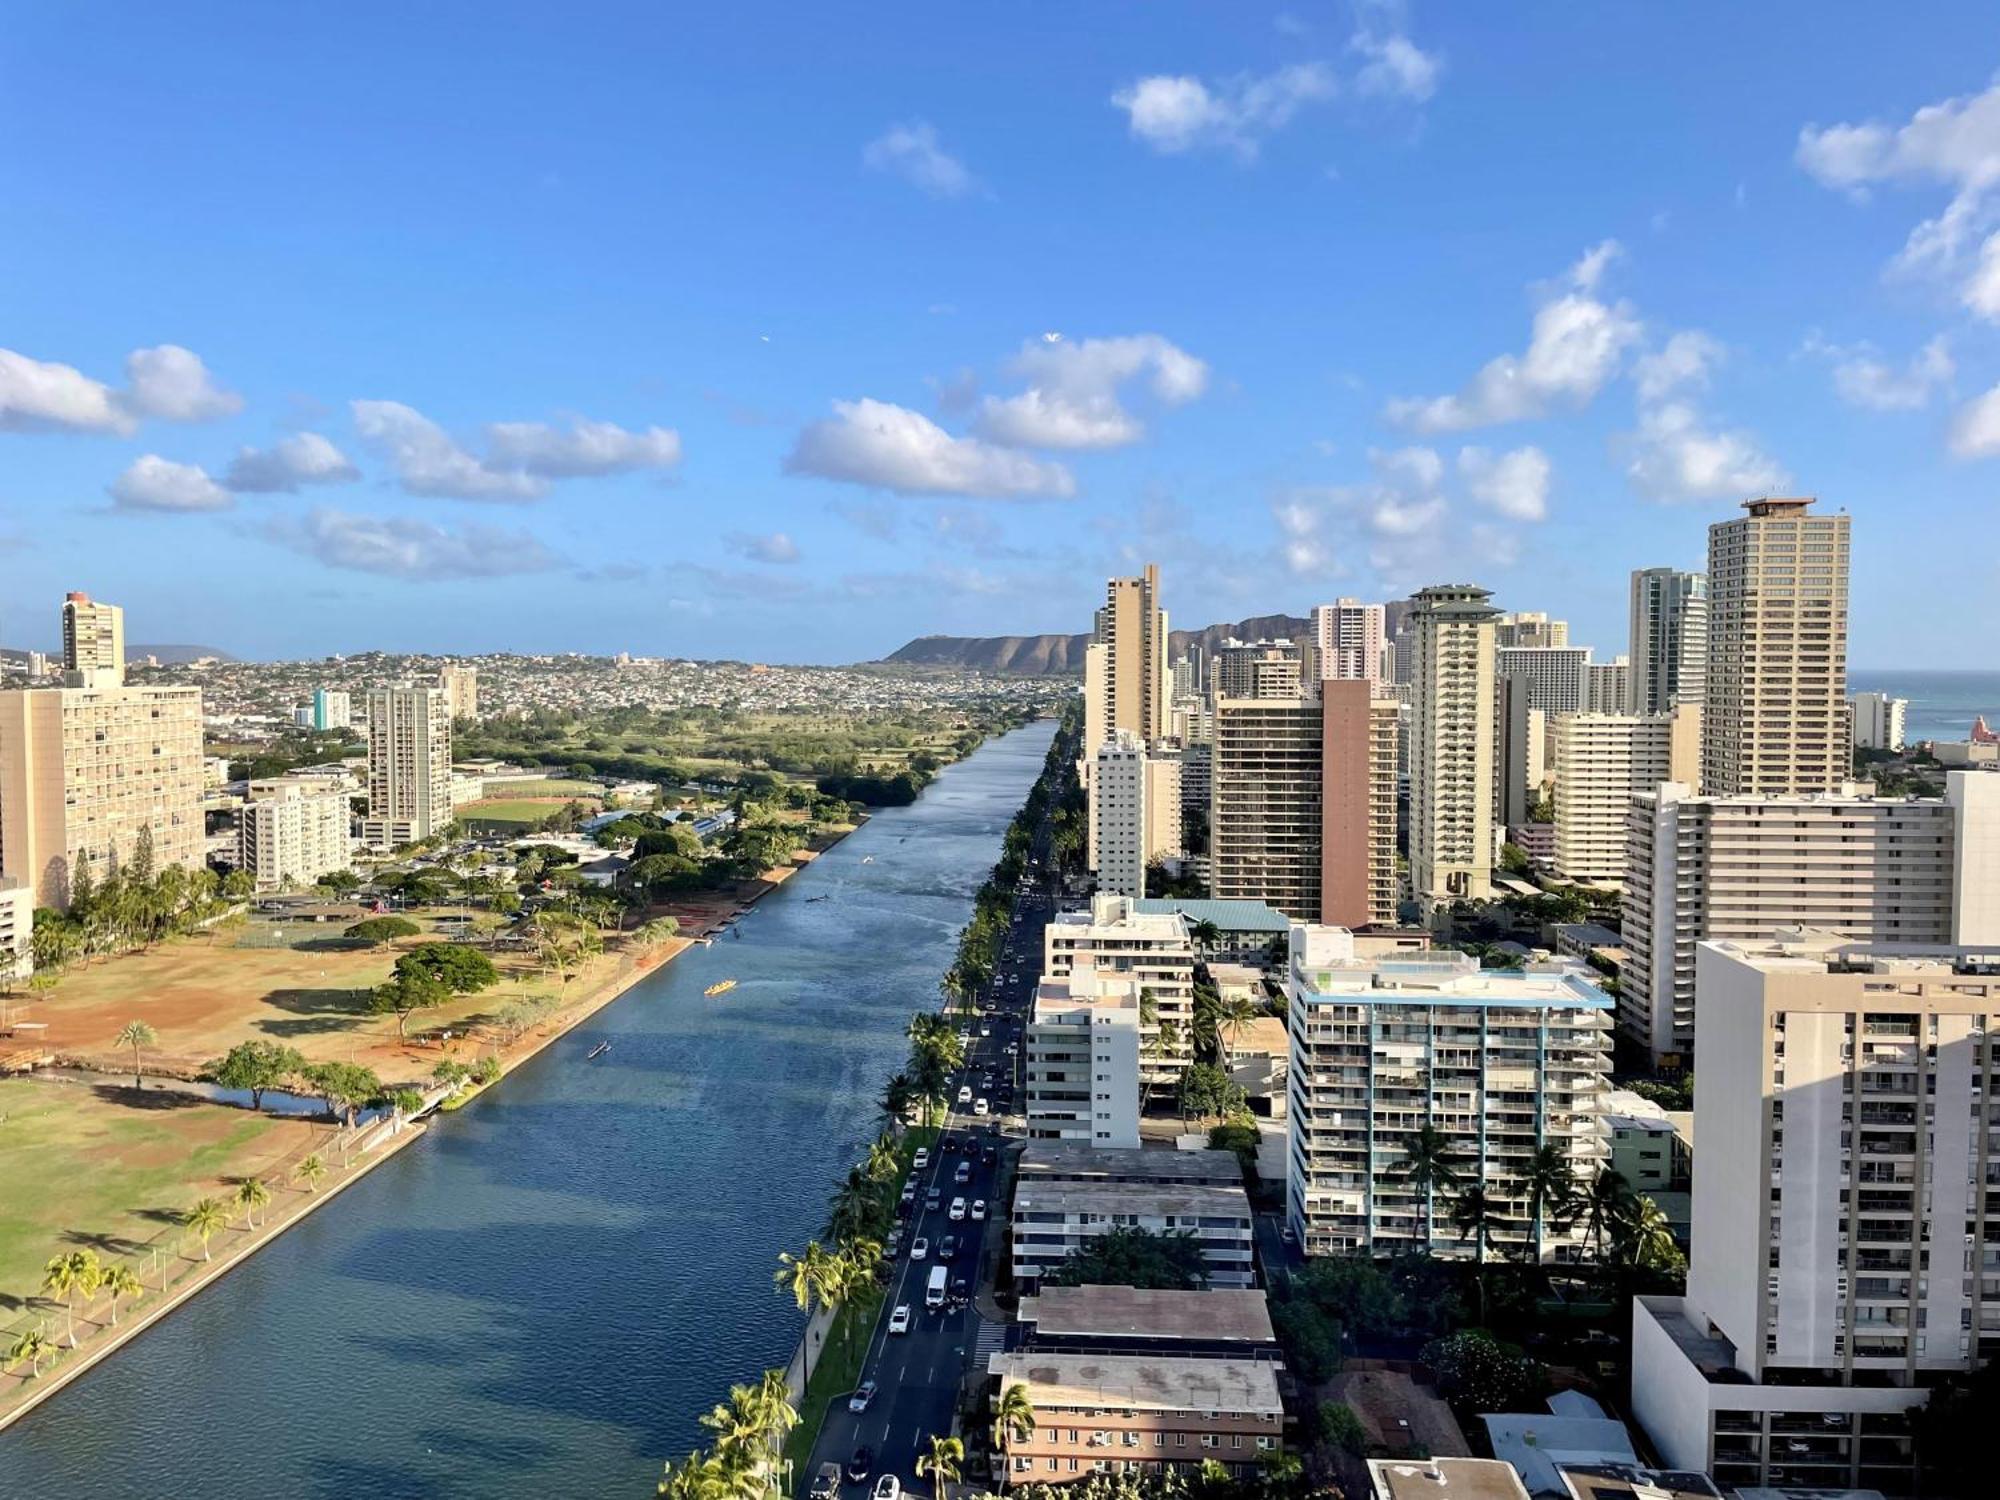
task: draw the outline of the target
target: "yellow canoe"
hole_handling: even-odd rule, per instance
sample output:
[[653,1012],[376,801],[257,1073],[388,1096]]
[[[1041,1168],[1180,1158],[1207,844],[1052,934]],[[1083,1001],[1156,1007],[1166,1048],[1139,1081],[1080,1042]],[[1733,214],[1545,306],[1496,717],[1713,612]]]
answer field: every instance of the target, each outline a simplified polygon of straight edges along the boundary
[[732,978],[707,987],[704,991],[705,997],[714,997],[722,994],[736,987],[738,981]]

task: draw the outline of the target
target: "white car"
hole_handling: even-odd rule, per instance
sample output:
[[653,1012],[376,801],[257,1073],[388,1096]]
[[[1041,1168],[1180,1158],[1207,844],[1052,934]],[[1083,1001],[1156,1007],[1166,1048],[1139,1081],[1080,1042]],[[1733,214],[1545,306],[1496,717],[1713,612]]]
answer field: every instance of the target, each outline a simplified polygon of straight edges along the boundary
[[901,1490],[899,1481],[894,1474],[884,1474],[877,1481],[872,1490],[872,1500],[900,1500]]
[[984,1221],[987,1216],[987,1205],[984,1199],[976,1199],[970,1205],[969,1214],[971,1219],[975,1221]]
[[973,1113],[977,1116],[982,1117],[986,1116],[991,1112],[987,1098],[981,1097],[974,1102]]
[[915,1152],[912,1165],[914,1170],[921,1170],[928,1165],[930,1158],[930,1151],[928,1147],[920,1146]]
[[967,1209],[967,1200],[962,1197],[953,1197],[948,1212],[949,1219],[953,1221],[961,1221],[966,1217]]
[[921,1261],[928,1259],[929,1249],[929,1243],[926,1237],[919,1236],[912,1241],[910,1253],[912,1260]]
[[911,1328],[913,1316],[911,1306],[907,1304],[900,1304],[893,1310],[889,1324],[889,1333],[894,1334],[907,1334]]
[[959,1089],[957,1097],[957,1104],[964,1105],[970,1103],[972,1098],[972,1090],[968,1084]]

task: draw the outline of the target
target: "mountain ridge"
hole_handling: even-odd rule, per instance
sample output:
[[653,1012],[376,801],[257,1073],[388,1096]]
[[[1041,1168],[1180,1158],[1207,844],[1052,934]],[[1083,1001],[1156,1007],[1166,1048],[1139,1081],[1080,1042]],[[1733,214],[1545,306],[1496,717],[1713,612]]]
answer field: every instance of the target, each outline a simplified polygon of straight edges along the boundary
[[[1092,637],[1087,633],[981,637],[926,635],[911,640],[881,660],[889,664],[945,666],[1019,675],[1081,675],[1084,651]],[[1302,642],[1310,639],[1310,620],[1285,614],[1271,614],[1211,625],[1198,630],[1170,630],[1169,655],[1176,658],[1197,642],[1211,652],[1224,640],[1294,639]]]

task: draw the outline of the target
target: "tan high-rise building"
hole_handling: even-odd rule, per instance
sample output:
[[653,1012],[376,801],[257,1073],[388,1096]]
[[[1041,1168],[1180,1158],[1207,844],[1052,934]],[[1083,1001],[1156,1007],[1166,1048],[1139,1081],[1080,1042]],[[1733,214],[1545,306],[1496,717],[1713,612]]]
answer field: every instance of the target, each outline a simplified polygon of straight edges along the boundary
[[1312,617],[1319,676],[1323,679],[1382,681],[1385,637],[1385,606],[1342,597],[1330,605],[1315,606]]
[[1410,622],[1415,633],[1413,719],[1410,752],[1410,863],[1414,897],[1425,904],[1490,896],[1494,850],[1495,611],[1488,602],[1489,591],[1470,585],[1441,585],[1424,589],[1415,596]]
[[1215,653],[1212,678],[1215,699],[1272,699],[1297,698],[1304,692],[1310,678],[1305,669],[1304,655],[1296,641],[1284,640],[1245,642],[1232,639],[1224,642]]
[[125,660],[123,608],[91,600],[87,594],[73,591],[66,596],[62,609],[63,671],[74,676],[65,682],[68,686],[111,687],[123,685]]
[[1166,612],[1159,605],[1158,565],[1147,564],[1141,576],[1109,579],[1106,602],[1096,617],[1096,640],[1107,647],[1105,695],[1107,732],[1126,728],[1148,744],[1167,734],[1169,683],[1167,656],[1168,628]]
[[1566,621],[1551,619],[1546,613],[1521,611],[1499,615],[1495,622],[1495,646],[1501,649],[1562,649],[1568,647],[1568,625]]
[[371,690],[368,695],[368,762],[369,812],[364,822],[363,841],[373,848],[392,848],[426,838],[447,825],[452,817],[451,720],[444,690],[440,687],[402,684]]
[[1564,881],[1618,887],[1624,882],[1630,853],[1628,827],[1632,797],[1669,782],[1689,783],[1697,776],[1700,756],[1700,709],[1691,703],[1667,715],[1638,716],[1604,713],[1561,715],[1554,719],[1555,765],[1555,874]]
[[1704,717],[1703,790],[1711,795],[1812,793],[1837,789],[1851,768],[1845,697],[1850,517],[1814,514],[1810,498],[1762,498],[1745,502],[1746,516],[1709,527],[1709,634]]
[[476,667],[453,664],[442,667],[439,673],[439,685],[445,695],[446,710],[452,722],[478,719],[478,672]]
[[[86,866],[98,884],[115,869],[130,867],[144,832],[151,842],[153,866],[201,866],[205,843],[201,803],[204,773],[200,690],[193,687],[129,687],[112,685],[30,689],[0,693],[0,873],[22,880],[34,890],[34,905],[66,909],[78,871]],[[99,676],[108,670],[100,664],[77,669],[80,676]]]

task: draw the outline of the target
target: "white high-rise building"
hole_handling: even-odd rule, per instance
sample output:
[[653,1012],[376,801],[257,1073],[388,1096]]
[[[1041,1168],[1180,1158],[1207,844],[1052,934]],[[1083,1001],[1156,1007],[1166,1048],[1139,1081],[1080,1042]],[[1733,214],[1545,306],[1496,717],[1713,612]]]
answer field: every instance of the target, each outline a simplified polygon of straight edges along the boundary
[[352,706],[350,693],[341,690],[319,689],[315,691],[312,707],[313,721],[312,727],[320,731],[342,730],[350,727],[352,719]]
[[1624,882],[1630,853],[1628,827],[1633,796],[1668,782],[1688,783],[1698,774],[1700,750],[1700,709],[1691,703],[1667,715],[1639,716],[1603,713],[1560,715],[1554,719],[1555,874],[1564,881],[1617,887]]
[[1343,597],[1328,605],[1317,605],[1312,612],[1312,625],[1318,661],[1318,675],[1323,679],[1382,681],[1385,640],[1385,606]]
[[65,685],[72,687],[118,687],[124,684],[125,660],[124,620],[122,607],[91,600],[87,594],[72,591],[64,599],[61,617]]
[[1877,692],[1859,692],[1851,700],[1853,748],[1893,751],[1899,752],[1905,747],[1908,700]]
[[245,802],[238,815],[238,867],[251,875],[259,892],[309,884],[332,871],[348,868],[352,861],[351,813],[347,794],[307,782],[279,779],[250,782]]
[[1723,1488],[1785,1486],[1907,1494],[1916,1489],[1908,1412],[1926,1399],[1926,1384],[2000,1355],[2000,1114],[1992,1109],[2000,1063],[2000,949],[1856,944],[1823,932],[1796,930],[1779,940],[1703,943],[1699,949],[1692,1250],[1686,1295],[1635,1299],[1632,1409],[1668,1466],[1709,1471]]
[[1192,1059],[1194,949],[1186,920],[1177,913],[1140,913],[1131,898],[1099,893],[1088,909],[1056,913],[1044,929],[1044,979],[1067,979],[1076,969],[1087,967],[1108,975],[1132,977],[1151,997],[1152,1019],[1141,1019],[1141,1079],[1147,1085],[1176,1083]]
[[1631,694],[1631,670],[1628,657],[1621,655],[1608,662],[1585,662],[1581,712],[1603,714],[1625,714]]
[[368,758],[369,810],[363,826],[363,842],[373,849],[392,848],[426,838],[449,823],[453,814],[451,758],[451,717],[443,688],[405,683],[371,690],[368,696]]
[[1495,648],[1495,673],[1520,680],[1526,683],[1529,706],[1549,716],[1583,711],[1591,652],[1589,647],[1519,646]]
[[1136,976],[1100,973],[1096,968],[1079,967],[1063,977],[1044,977],[1038,987],[1025,1039],[1025,1113],[1029,1139],[1078,1141],[1098,1148],[1139,1147],[1141,1020],[1140,984]]
[[1143,745],[1129,730],[1119,729],[1099,748],[1089,805],[1098,889],[1106,893],[1137,898],[1144,897],[1147,860],[1147,756]]
[[1708,643],[1708,581],[1705,574],[1657,567],[1631,573],[1629,620],[1630,699],[1627,711],[1640,714],[1665,713],[1681,702],[1699,704],[1703,701]]
[[1755,941],[1797,924],[1841,934],[1849,940],[1909,944],[2000,944],[2000,772],[1950,772],[1944,799],[1908,799],[1850,795],[1699,797],[1685,783],[1668,783],[1632,797],[1622,927],[1626,956],[1620,987],[1620,1026],[1658,1062],[1691,1057],[1697,1032],[1695,949],[1704,940]]
[[1703,791],[1715,796],[1751,793],[1786,795],[1836,790],[1848,777],[1851,762],[1845,696],[1850,519],[1846,514],[1815,515],[1810,498],[1763,498],[1745,502],[1746,516],[1709,527],[1709,645],[1705,687]]
[[1405,1173],[1410,1139],[1425,1125],[1443,1132],[1461,1164],[1461,1183],[1480,1186],[1500,1215],[1494,1238],[1502,1255],[1542,1261],[1582,1258],[1588,1248],[1579,1228],[1534,1220],[1524,1170],[1539,1147],[1556,1147],[1579,1186],[1593,1180],[1611,1151],[1601,1105],[1611,1060],[1612,1003],[1579,964],[1535,964],[1522,971],[1486,970],[1471,955],[1441,952],[1377,959],[1357,957],[1353,935],[1339,928],[1294,924],[1289,932],[1290,1120],[1287,1217],[1307,1254],[1473,1254],[1453,1224],[1447,1194],[1411,1186]]
[[1410,618],[1415,633],[1413,723],[1409,747],[1410,789],[1410,864],[1413,895],[1421,904],[1488,897],[1496,846],[1493,839],[1495,692],[1494,612],[1486,590],[1469,585],[1441,585],[1418,592]]

